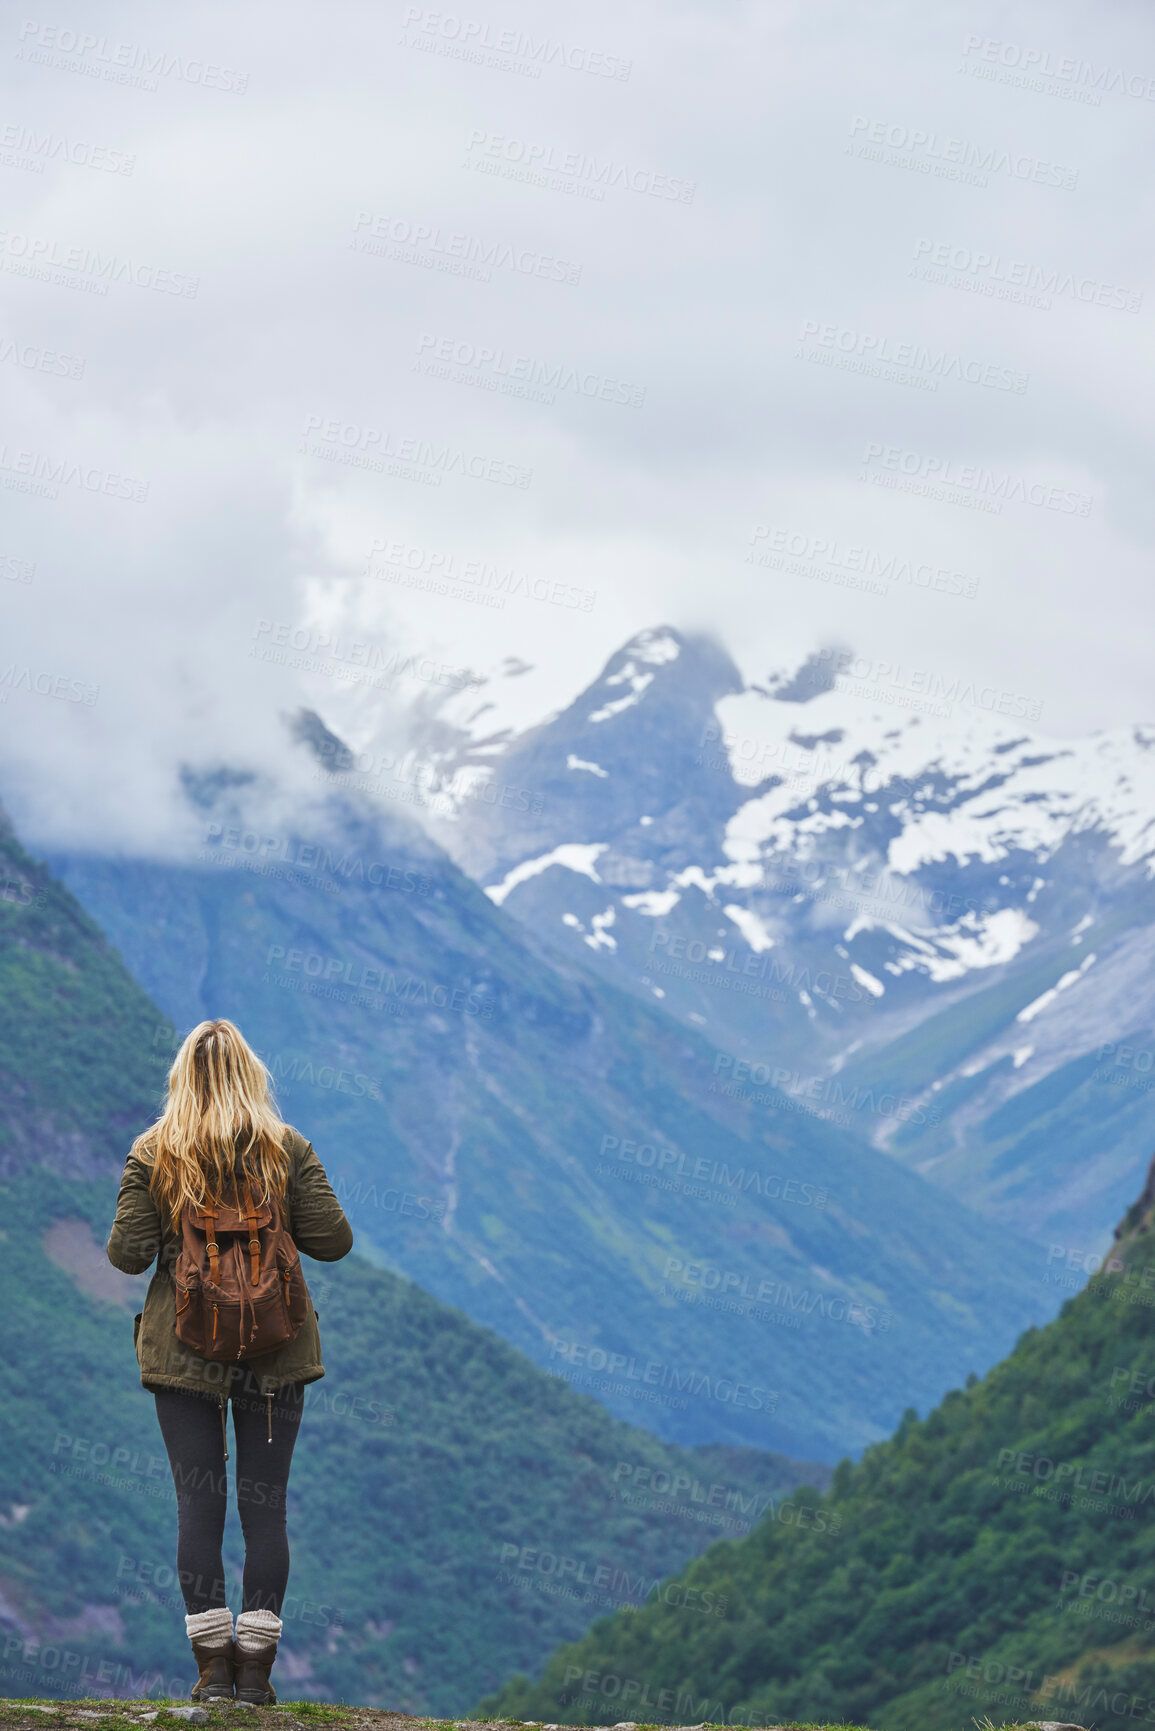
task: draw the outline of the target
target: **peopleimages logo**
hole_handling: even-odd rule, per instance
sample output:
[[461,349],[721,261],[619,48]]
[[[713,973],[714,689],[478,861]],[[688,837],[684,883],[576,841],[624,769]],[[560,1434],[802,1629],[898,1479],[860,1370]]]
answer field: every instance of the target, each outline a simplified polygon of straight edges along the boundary
[[1006,471],[965,463],[875,441],[866,442],[862,460],[869,466],[862,478],[901,488],[906,485],[935,497],[935,489],[957,489],[984,502],[997,513],[1005,502],[1018,502],[1082,517],[1090,516],[1094,498],[1073,488],[1033,481]]
[[27,370],[41,372],[54,376],[78,380],[83,377],[86,364],[84,359],[33,344],[23,343],[10,338],[0,338],[0,362],[16,365]]
[[73,486],[83,491],[137,503],[147,503],[150,482],[133,476],[36,450],[15,449],[0,441],[0,470],[6,486],[11,484],[14,490],[30,492],[52,499],[58,497],[59,486]]
[[827,1205],[827,1189],[795,1179],[702,1156],[689,1156],[671,1147],[606,1134],[602,1136],[598,1152],[599,1158],[604,1159],[610,1155],[644,1169],[654,1168],[657,1173],[673,1177],[690,1177],[694,1182],[715,1184],[722,1188],[764,1196],[769,1199],[822,1209]]
[[925,1109],[915,1096],[907,1096],[884,1090],[876,1095],[874,1088],[858,1085],[845,1087],[840,1079],[819,1074],[807,1076],[785,1065],[773,1066],[719,1052],[714,1059],[713,1076],[727,1078],[727,1086],[711,1087],[711,1092],[726,1092],[738,1098],[747,1098],[742,1085],[748,1083],[809,1100],[837,1112],[867,1111],[916,1125],[939,1123],[942,1115],[939,1107],[932,1105]]
[[0,149],[24,160],[17,162],[9,161],[9,165],[31,168],[35,172],[43,172],[45,161],[62,161],[100,171],[132,176],[136,161],[135,155],[47,130],[42,132],[33,127],[14,122],[0,128]]
[[[647,952],[653,958],[659,951],[672,958],[684,958],[691,963],[709,963],[709,969],[702,970],[708,978],[711,968],[721,979],[728,973],[771,979],[798,992],[811,992],[825,999],[833,998],[856,1002],[865,1001],[867,994],[851,975],[821,969],[812,975],[810,969],[794,963],[783,963],[770,954],[762,955],[752,952],[745,955],[713,946],[701,940],[675,934],[667,926],[659,925],[653,930]],[[657,961],[650,961],[652,971],[661,971]]]
[[1149,1601],[1146,1588],[1141,1588],[1130,1582],[1120,1581],[1096,1572],[1080,1572],[1076,1570],[1063,1570],[1059,1589],[1060,1597],[1075,1588],[1079,1598],[1093,1598],[1102,1603],[1133,1604],[1137,1609],[1150,1615],[1155,1614],[1155,1602]]
[[298,449],[299,454],[375,473],[390,473],[440,486],[443,475],[456,473],[469,478],[526,489],[534,476],[532,469],[437,440],[413,435],[398,435],[388,429],[377,428],[321,415],[309,415]]
[[1155,1501],[1155,1481],[1136,1477],[1133,1483],[1128,1483],[1124,1474],[1117,1474],[1106,1468],[1095,1469],[1085,1462],[1056,1460],[1049,1457],[1007,1447],[998,1451],[998,1469],[1011,1468],[1015,1474],[1046,1484],[1052,1481],[1057,1485],[1089,1492],[1097,1496],[1119,1496],[1125,1504],[1134,1506]]
[[507,1541],[501,1545],[499,1574],[507,1574],[509,1580],[517,1581],[514,1571],[567,1583],[570,1587],[589,1587],[596,1593],[608,1593],[607,1607],[622,1603],[638,1607],[652,1598],[681,1609],[725,1618],[728,1601],[709,1590],[690,1588],[675,1581],[666,1582],[641,1574],[635,1579],[627,1570],[594,1563],[533,1545],[520,1545]]
[[10,692],[24,690],[32,694],[70,702],[78,702],[90,707],[96,704],[100,691],[99,686],[61,674],[44,671],[33,671],[30,666],[11,663],[0,672],[0,703],[6,703]]
[[55,65],[109,81],[157,90],[157,77],[175,77],[179,81],[231,93],[244,93],[249,75],[230,68],[133,43],[116,42],[106,36],[34,20],[25,20],[20,31],[17,58],[31,63]]
[[225,826],[214,820],[206,826],[205,838],[210,847],[219,851],[218,857],[232,856],[269,863],[285,863],[300,871],[327,874],[343,880],[425,895],[429,892],[429,880],[411,868],[378,859],[366,859],[345,849],[335,849],[328,844],[308,842],[296,836],[268,835],[236,825]]
[[1051,296],[1064,296],[1082,304],[1135,313],[1140,310],[1143,296],[1140,289],[1120,286],[1091,275],[1083,275],[1061,267],[1044,266],[1016,259],[994,251],[923,237],[916,240],[912,254],[916,265],[912,273],[928,280],[941,280],[947,270],[973,280],[977,291],[996,295],[999,291],[1022,291],[1029,296],[1042,296],[1049,307]]
[[439,225],[412,221],[403,218],[359,210],[354,222],[353,249],[369,253],[380,247],[382,256],[393,258],[402,253],[399,262],[427,262],[433,268],[442,268],[454,274],[475,274],[483,281],[489,281],[491,270],[508,269],[516,274],[573,285],[580,283],[582,265],[506,241],[484,241],[463,231],[442,230]]
[[955,703],[994,714],[1037,720],[1042,712],[1041,700],[1010,691],[980,685],[956,675],[948,676],[938,669],[915,668],[858,655],[851,651],[823,649],[818,652],[818,660],[832,663],[836,689],[853,690],[880,700],[917,708],[932,702],[938,706],[932,712],[949,716]]
[[472,690],[484,682],[481,676],[425,656],[404,653],[364,639],[346,639],[339,634],[307,624],[260,619],[254,628],[250,656],[312,671],[327,671],[331,668],[378,673],[384,685],[395,679],[418,679],[426,683]]
[[848,154],[986,187],[988,174],[1003,174],[1012,179],[1069,190],[1076,189],[1080,171],[1021,152],[1016,153],[997,146],[984,146],[965,139],[945,136],[933,130],[855,116],[850,131],[852,142],[846,148]]
[[414,370],[484,389],[552,404],[557,392],[569,392],[587,399],[634,407],[643,407],[647,387],[563,362],[547,362],[531,356],[508,353],[502,348],[421,332],[418,341]]
[[561,580],[536,577],[508,566],[503,568],[479,558],[460,558],[452,552],[432,549],[397,538],[379,538],[374,539],[366,563],[366,573],[379,580],[390,580],[389,574],[380,568],[385,565],[400,573],[413,574],[419,579],[429,578],[431,587],[465,585],[490,594],[503,607],[506,598],[520,598],[587,612],[592,611],[598,593]]
[[69,281],[86,282],[92,292],[107,293],[108,282],[126,283],[131,286],[187,298],[197,298],[199,278],[159,268],[148,262],[98,252],[84,245],[68,245],[52,237],[2,229],[0,233],[0,254],[5,269],[20,274],[43,275],[45,270],[69,274]]
[[625,82],[630,78],[632,62],[621,57],[543,36],[539,38],[515,28],[497,29],[487,21],[465,19],[452,13],[410,5],[405,10],[401,41],[406,43],[406,32],[419,32],[436,40],[427,44],[419,40],[409,45],[434,48],[454,46],[460,58],[520,71],[528,77],[539,78],[544,64]]
[[[862,365],[867,372],[879,372],[885,368],[906,370],[921,377],[927,388],[936,389],[940,380],[950,380],[1023,395],[1029,385],[1029,373],[911,340],[810,318],[800,327],[798,352],[802,358],[847,359]],[[805,344],[814,344],[818,353],[807,352]]]
[[580,1366],[631,1382],[712,1400],[743,1410],[772,1413],[777,1409],[778,1393],[756,1385],[752,1386],[728,1377],[668,1365],[652,1360],[639,1362],[636,1356],[554,1338],[551,1343],[551,1358],[562,1358],[568,1365]]
[[[322,995],[335,996],[342,989],[378,995],[383,999],[403,1004],[444,1009],[489,1020],[493,1016],[494,1000],[483,995],[480,988],[462,985],[452,986],[422,978],[406,970],[396,972],[383,966],[272,943],[266,955],[266,969],[281,963],[284,976],[291,984],[326,988]],[[262,983],[281,983],[266,974]]]
[[549,184],[546,176],[555,176],[560,185],[603,201],[607,186],[665,200],[693,203],[697,184],[634,164],[599,158],[544,142],[519,139],[505,134],[474,129],[469,136],[465,166],[476,170],[530,181],[535,184]]
[[1047,49],[971,34],[966,39],[962,69],[977,74],[983,65],[1021,74],[1028,87],[1034,88],[1039,80],[1048,78],[1094,97],[1097,106],[1102,92],[1110,92],[1145,101],[1155,101],[1155,77],[1131,72],[1107,62],[1098,66],[1079,57],[1057,56]]
[[[746,556],[746,563],[768,563],[767,556],[783,555],[860,575],[906,584],[911,588],[973,598],[977,592],[978,577],[865,546],[841,542],[837,538],[769,525],[756,525],[750,539],[751,550]],[[764,549],[759,548],[760,541],[767,543]]]

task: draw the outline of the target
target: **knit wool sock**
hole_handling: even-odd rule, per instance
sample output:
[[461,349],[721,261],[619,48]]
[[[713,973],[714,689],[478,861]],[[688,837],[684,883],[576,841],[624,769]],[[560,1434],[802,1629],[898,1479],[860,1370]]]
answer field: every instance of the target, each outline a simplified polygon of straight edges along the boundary
[[260,1610],[239,1613],[236,1623],[235,1643],[238,1650],[245,1653],[255,1653],[278,1641],[283,1629],[282,1620],[269,1611]]
[[191,1641],[204,1644],[211,1649],[224,1648],[233,1640],[233,1620],[231,1611],[226,1607],[215,1607],[200,1613],[185,1614],[186,1631]]

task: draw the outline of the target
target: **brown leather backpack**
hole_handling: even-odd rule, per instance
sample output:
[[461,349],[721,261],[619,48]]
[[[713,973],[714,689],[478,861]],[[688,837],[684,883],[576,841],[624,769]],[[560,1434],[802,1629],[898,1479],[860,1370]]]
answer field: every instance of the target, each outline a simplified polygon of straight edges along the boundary
[[175,1267],[177,1337],[196,1355],[207,1360],[235,1362],[265,1355],[295,1338],[309,1312],[309,1298],[296,1247],[282,1220],[275,1198],[255,1203],[248,1178],[239,1189],[234,1178],[233,1202],[206,1200],[199,1208],[187,1204],[180,1217],[182,1244]]

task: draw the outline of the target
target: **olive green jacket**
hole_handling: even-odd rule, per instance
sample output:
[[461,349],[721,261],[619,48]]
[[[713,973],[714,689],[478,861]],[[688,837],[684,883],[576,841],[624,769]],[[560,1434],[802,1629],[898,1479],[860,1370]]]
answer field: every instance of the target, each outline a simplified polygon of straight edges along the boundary
[[[324,1376],[317,1315],[313,1305],[294,1340],[244,1365],[229,1365],[196,1357],[175,1335],[176,1297],[172,1270],[181,1247],[180,1233],[163,1220],[149,1189],[150,1167],[137,1155],[130,1154],[125,1167],[107,1251],[110,1262],[123,1273],[141,1274],[156,1260],[142,1314],[135,1318],[134,1337],[142,1384],[149,1389],[174,1388],[215,1395],[241,1391],[270,1395],[289,1383],[314,1381]],[[311,1143],[290,1129],[284,1143],[290,1161],[282,1219],[299,1251],[319,1261],[337,1261],[352,1248],[353,1233]]]

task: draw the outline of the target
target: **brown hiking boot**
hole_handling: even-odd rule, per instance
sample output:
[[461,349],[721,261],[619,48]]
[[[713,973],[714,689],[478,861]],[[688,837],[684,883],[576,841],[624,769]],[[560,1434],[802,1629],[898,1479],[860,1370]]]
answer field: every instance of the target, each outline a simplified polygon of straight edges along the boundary
[[198,1680],[191,1692],[190,1699],[195,1702],[230,1701],[234,1700],[234,1647],[231,1641],[225,1646],[211,1646],[193,1640],[192,1650],[199,1672]]
[[235,1661],[235,1701],[257,1706],[274,1704],[277,1698],[270,1681],[270,1673],[277,1654],[277,1642],[274,1641],[254,1652],[236,1648]]

